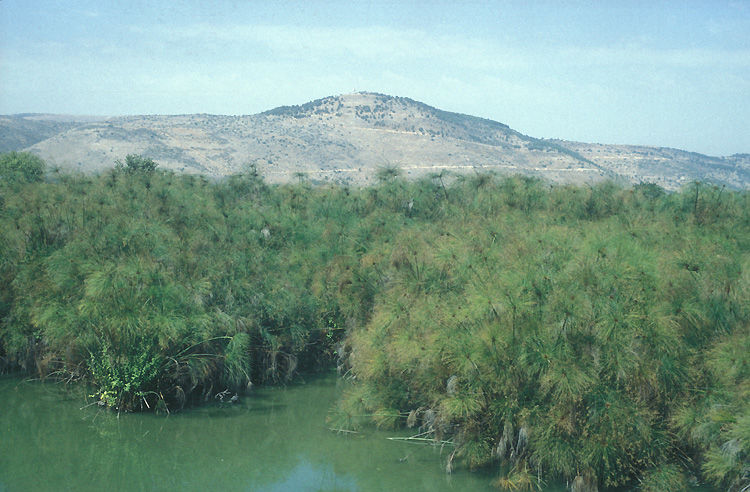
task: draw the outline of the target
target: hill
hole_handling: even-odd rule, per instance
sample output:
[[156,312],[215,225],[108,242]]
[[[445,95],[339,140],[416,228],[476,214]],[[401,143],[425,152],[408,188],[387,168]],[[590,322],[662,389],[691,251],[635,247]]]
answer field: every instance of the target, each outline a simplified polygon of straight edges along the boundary
[[585,183],[620,177],[634,183],[646,180],[672,190],[692,180],[708,180],[735,188],[746,188],[750,183],[750,166],[748,156],[712,157],[674,149],[594,144],[532,138],[495,121],[441,110],[411,99],[372,93],[356,93],[327,97],[296,106],[283,106],[255,115],[231,116],[202,114],[159,116],[154,115],[118,117],[99,121],[60,121],[10,117],[3,118],[22,127],[36,125],[37,137],[24,140],[18,136],[16,150],[25,149],[64,169],[94,172],[111,167],[116,160],[129,153],[137,153],[157,160],[162,167],[181,172],[221,176],[236,173],[253,164],[270,182],[285,182],[304,172],[313,181],[331,181],[365,184],[373,181],[376,169],[383,167],[399,167],[410,177],[442,172],[469,173],[492,171],[538,175],[555,182]]
[[[0,152],[4,152],[22,149],[29,146],[72,128],[74,128],[79,125],[72,121],[62,121],[52,115],[42,115],[20,114],[14,115],[0,116]],[[40,120],[37,116],[41,116]]]

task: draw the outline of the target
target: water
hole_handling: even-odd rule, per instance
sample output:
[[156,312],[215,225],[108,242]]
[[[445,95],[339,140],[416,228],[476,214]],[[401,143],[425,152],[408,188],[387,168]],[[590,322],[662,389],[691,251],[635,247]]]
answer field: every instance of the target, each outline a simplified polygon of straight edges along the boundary
[[386,437],[409,433],[368,430],[361,434],[343,435],[328,431],[325,419],[331,404],[336,401],[341,385],[334,376],[310,378],[306,383],[274,388],[261,388],[232,406],[209,405],[166,416],[147,414],[118,414],[93,406],[82,408],[87,402],[81,389],[68,390],[56,383],[29,382],[15,377],[0,377],[0,491],[89,490],[231,490],[276,492],[287,491],[462,491],[467,490],[490,491],[491,474],[459,471],[447,476],[442,466],[449,450],[405,442],[389,441]]
[[[342,435],[328,430],[325,420],[328,410],[338,397],[343,383],[333,375],[306,379],[307,383],[273,388],[260,388],[234,405],[209,405],[166,416],[147,414],[119,414],[89,405],[82,388],[67,389],[59,384],[26,381],[17,377],[0,377],[0,491],[119,490],[146,490],[195,491],[214,490],[280,492],[355,491],[498,491],[490,486],[494,473],[459,470],[448,476],[444,471],[445,458],[451,449],[390,440],[386,437],[405,436],[409,433],[368,430],[359,434]],[[545,492],[561,492],[566,489],[561,483],[546,487]]]

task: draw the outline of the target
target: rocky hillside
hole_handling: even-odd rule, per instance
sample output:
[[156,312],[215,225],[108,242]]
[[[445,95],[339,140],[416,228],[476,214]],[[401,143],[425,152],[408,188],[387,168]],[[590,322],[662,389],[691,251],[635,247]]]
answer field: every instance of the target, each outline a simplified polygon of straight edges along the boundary
[[738,188],[746,188],[750,183],[750,168],[747,155],[718,158],[671,149],[605,145],[538,139],[524,135],[498,122],[440,110],[410,99],[371,93],[357,93],[324,98],[298,106],[284,106],[255,115],[229,116],[199,114],[166,116],[127,116],[98,121],[69,122],[57,131],[51,128],[40,129],[38,141],[25,148],[64,169],[93,172],[110,167],[127,154],[136,153],[155,159],[162,167],[182,172],[221,176],[239,172],[253,164],[270,182],[292,180],[301,173],[318,182],[333,181],[365,184],[374,180],[375,171],[382,167],[398,167],[411,177],[434,173],[519,172],[541,176],[556,182],[590,182],[621,176],[630,182],[652,181],[672,190],[695,179],[708,180]]
[[[50,116],[46,115],[42,115],[20,114],[22,115],[14,115],[0,116],[0,152],[5,152],[15,150],[20,150],[55,135],[70,129],[74,128],[79,125],[72,121],[61,121]],[[41,115],[41,120],[37,117]]]
[[697,180],[716,182],[736,188],[747,188],[750,184],[750,154],[737,154],[725,157],[714,157],[672,148],[623,145],[608,145],[561,141],[555,141],[561,145],[576,152],[613,173],[623,177],[628,181],[634,183],[643,182],[655,182],[668,189],[676,189],[686,183]]

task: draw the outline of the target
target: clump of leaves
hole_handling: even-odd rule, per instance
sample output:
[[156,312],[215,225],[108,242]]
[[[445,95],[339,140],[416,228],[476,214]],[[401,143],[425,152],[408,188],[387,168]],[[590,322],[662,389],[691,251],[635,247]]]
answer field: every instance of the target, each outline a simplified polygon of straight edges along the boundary
[[119,410],[130,410],[136,408],[153,407],[160,396],[158,389],[158,381],[164,361],[159,355],[153,354],[147,345],[143,344],[133,347],[125,354],[114,354],[108,345],[104,343],[98,351],[91,353],[88,364],[88,368],[91,374],[91,382],[98,389],[93,396],[97,398],[104,404]]

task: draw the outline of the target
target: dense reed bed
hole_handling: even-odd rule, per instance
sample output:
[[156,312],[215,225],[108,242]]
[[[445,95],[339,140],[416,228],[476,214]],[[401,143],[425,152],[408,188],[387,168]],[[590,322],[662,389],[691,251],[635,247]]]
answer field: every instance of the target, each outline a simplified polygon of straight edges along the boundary
[[367,188],[307,184],[269,186],[253,171],[221,181],[160,171],[152,161],[134,155],[111,171],[95,177],[43,173],[43,164],[25,153],[0,155],[0,358],[3,367],[92,384],[100,401],[119,410],[176,409],[191,399],[207,399],[223,391],[240,392],[252,384],[286,381],[298,373],[335,365],[356,384],[330,414],[337,429],[368,425],[413,427],[416,437],[449,446],[446,468],[498,466],[497,486],[512,490],[534,489],[547,477],[568,479],[578,491],[635,484],[644,490],[680,490],[691,480],[707,481],[725,490],[745,490],[750,484],[750,367],[750,200],[747,193],[694,182],[675,194],[651,185],[552,186],[534,178],[443,175],[408,183],[393,168],[380,171],[378,186]]

